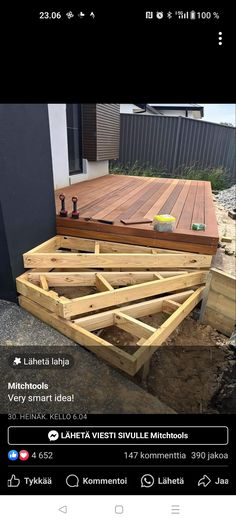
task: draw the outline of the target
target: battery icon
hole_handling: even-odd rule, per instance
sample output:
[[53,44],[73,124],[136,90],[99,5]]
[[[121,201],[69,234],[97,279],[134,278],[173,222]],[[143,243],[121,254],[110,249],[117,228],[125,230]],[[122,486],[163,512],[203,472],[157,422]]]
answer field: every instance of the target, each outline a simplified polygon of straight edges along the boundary
[[195,11],[191,11],[190,14],[190,19],[192,20],[196,19],[196,12]]

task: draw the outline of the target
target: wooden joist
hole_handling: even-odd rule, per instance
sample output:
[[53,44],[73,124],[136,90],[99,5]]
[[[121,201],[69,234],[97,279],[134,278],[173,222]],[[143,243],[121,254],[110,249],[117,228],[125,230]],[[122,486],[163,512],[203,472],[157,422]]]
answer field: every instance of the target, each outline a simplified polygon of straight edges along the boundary
[[43,290],[44,289],[45,291],[49,291],[49,288],[47,280],[44,274],[40,275],[40,284]]
[[[96,286],[96,278],[97,272],[92,271],[90,272],[62,272],[55,271],[43,273],[47,280],[49,287],[63,287],[92,286]],[[109,283],[112,286],[132,285],[157,279],[156,273],[149,271],[134,271],[136,272],[128,271],[119,271],[107,272],[103,271],[102,275]],[[36,285],[40,285],[40,278],[42,270],[31,270],[27,273],[28,277],[28,281]],[[176,276],[189,273],[186,271],[162,271],[157,274],[162,278]]]
[[157,279],[162,280],[163,278],[163,276],[159,273],[154,273],[154,274]]
[[[141,318],[147,316],[156,314],[161,312],[163,307],[164,297],[157,298],[141,302],[135,304],[131,304],[127,306],[123,306],[115,310],[117,314],[122,312],[134,318]],[[109,311],[102,312],[77,319],[73,320],[74,324],[79,324],[86,329],[91,331],[101,329],[109,326],[113,324],[114,318],[114,310],[107,310]],[[183,303],[187,298],[193,294],[194,290],[189,290],[182,292],[168,295],[168,299],[176,299],[179,303]]]
[[47,253],[34,253],[30,254],[26,253],[24,256],[24,268],[43,268],[47,267],[62,268],[118,268],[122,267],[129,268],[156,268],[163,269],[167,268],[172,269],[195,268],[209,268],[211,261],[211,256],[207,255],[183,254],[144,254],[122,253],[108,253],[104,254],[84,253],[67,253],[63,252]]
[[30,299],[36,303],[47,309],[47,310],[55,312],[57,303],[58,296],[55,292],[55,296],[52,295],[53,291],[47,291],[35,285],[30,283],[27,278],[26,274],[19,276],[16,280],[16,284],[17,290],[19,294]]
[[175,311],[177,310],[180,304],[174,300],[170,300],[170,299],[168,300],[164,300],[163,303],[163,312],[168,313]]
[[153,328],[142,322],[134,318],[133,318],[122,312],[117,312],[119,313],[114,313],[114,325],[115,325],[130,333],[136,337],[144,337],[146,338],[155,332],[155,328]]
[[102,292],[105,291],[114,291],[114,289],[111,285],[104,277],[101,273],[97,273],[95,277],[95,284],[98,290]]
[[[155,299],[151,301],[138,304],[121,309],[121,308],[80,319],[75,322],[63,319],[53,312],[38,304],[29,298],[22,296],[19,297],[19,302],[21,306],[34,315],[61,332],[67,337],[84,346],[113,366],[124,371],[130,375],[135,375],[139,370],[143,366],[149,361],[151,356],[161,344],[175,329],[199,301],[202,298],[203,286],[194,291],[185,292],[174,295],[178,301],[180,301],[178,309],[157,329],[131,316],[131,312],[137,316],[144,315],[151,311],[156,312],[162,309],[164,299]],[[136,336],[141,337],[137,345],[137,349],[132,356],[123,349],[119,348],[91,332],[106,325],[115,325]],[[173,295],[165,299],[171,301]]]
[[[77,238],[58,235],[29,251],[23,255],[25,268],[43,269],[48,267],[61,268],[132,268],[136,270],[140,268],[176,270],[177,269],[193,269],[206,268],[210,267],[212,257],[209,255],[204,255],[188,252],[185,253],[172,250],[156,249],[134,245],[81,238]],[[61,249],[72,250],[71,252],[66,251],[61,251]]]
[[[114,272],[102,273],[95,273],[90,276],[87,272],[87,281],[83,274],[77,274],[77,283],[84,281],[96,286],[99,292],[71,299],[55,296],[55,291],[47,290],[41,287],[43,277],[44,288],[53,281],[53,273],[43,273],[42,275],[34,273],[26,273],[16,279],[18,293],[30,298],[41,305],[56,313],[63,318],[68,319],[89,312],[130,302],[179,290],[201,285],[205,283],[207,276],[207,271],[197,271],[188,273],[178,274],[174,276],[166,276],[165,278],[152,280],[154,275],[150,272],[151,279],[140,283],[121,287],[115,290],[110,282],[113,281],[114,285],[121,282],[123,272],[118,272],[114,278]],[[29,281],[30,277],[34,281],[35,278],[39,278],[39,286]],[[61,272],[60,279],[64,279],[68,278],[66,273]],[[173,304],[167,304],[168,309],[173,308]],[[58,284],[63,285],[62,280],[56,280]],[[145,273],[149,276],[149,271]]]
[[[96,245],[100,244],[99,245],[99,249],[100,253],[137,253],[152,254],[155,250],[155,254],[162,253],[181,253],[181,251],[161,249],[162,248],[157,248],[154,250],[150,247],[143,246],[130,244],[125,244],[121,242],[107,242],[104,240],[97,240],[89,238],[84,238],[71,236],[59,235],[51,239],[51,246],[53,252],[53,248],[58,249],[58,248],[71,249],[78,249],[78,251],[83,251],[93,253],[95,252]],[[48,242],[40,245],[40,250],[45,245],[47,248],[50,244]],[[32,250],[27,252],[32,254]]]
[[137,365],[136,372],[150,359],[153,354],[157,349],[168,337],[176,328],[183,320],[193,309],[203,297],[204,285],[196,290],[194,292],[184,303],[180,305],[176,311],[152,334],[136,352],[135,354]]
[[186,289],[190,288],[194,286],[204,284],[207,276],[207,271],[198,271],[189,274],[165,278],[165,279],[153,281],[103,292],[72,299],[63,305],[59,300],[56,305],[56,311],[58,315],[64,318],[69,318],[84,313],[98,310],[107,307],[113,307],[126,302],[131,302],[140,299],[171,292],[175,290]]
[[100,243],[97,241],[95,241],[95,247],[94,251],[95,255],[98,255],[100,252]]

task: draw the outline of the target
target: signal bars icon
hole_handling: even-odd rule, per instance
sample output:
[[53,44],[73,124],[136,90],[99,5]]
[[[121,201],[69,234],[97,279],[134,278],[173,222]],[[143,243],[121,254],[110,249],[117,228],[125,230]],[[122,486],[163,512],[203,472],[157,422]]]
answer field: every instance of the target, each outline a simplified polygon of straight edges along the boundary
[[189,12],[188,14],[188,12],[178,11],[175,12],[176,17],[177,15],[179,19],[187,19],[188,17]]
[[[196,19],[196,12],[194,11],[186,12],[180,11],[176,11],[175,14],[179,19],[188,19],[192,20]],[[167,17],[169,14],[168,12]]]

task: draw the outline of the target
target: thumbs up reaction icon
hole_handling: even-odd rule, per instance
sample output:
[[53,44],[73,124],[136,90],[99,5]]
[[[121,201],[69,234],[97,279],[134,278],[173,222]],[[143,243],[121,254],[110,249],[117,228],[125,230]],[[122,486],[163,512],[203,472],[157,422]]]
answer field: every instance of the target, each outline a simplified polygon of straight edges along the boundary
[[13,473],[10,479],[8,479],[8,486],[9,488],[18,487],[20,484],[20,480],[21,479],[17,478]]

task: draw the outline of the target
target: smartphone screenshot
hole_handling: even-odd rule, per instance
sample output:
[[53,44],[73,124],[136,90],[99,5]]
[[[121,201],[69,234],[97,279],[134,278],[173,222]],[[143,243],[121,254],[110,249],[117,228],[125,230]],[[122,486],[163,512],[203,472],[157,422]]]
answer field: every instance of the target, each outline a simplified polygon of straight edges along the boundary
[[3,523],[65,523],[140,524],[151,520],[156,523],[222,523],[223,519],[233,520],[236,508],[235,454],[236,374],[236,305],[235,276],[236,238],[235,230],[236,114],[232,58],[234,46],[233,11],[222,7],[196,8],[168,7],[146,2],[140,6],[81,4],[4,8],[1,17],[2,79],[0,90],[0,511]]

